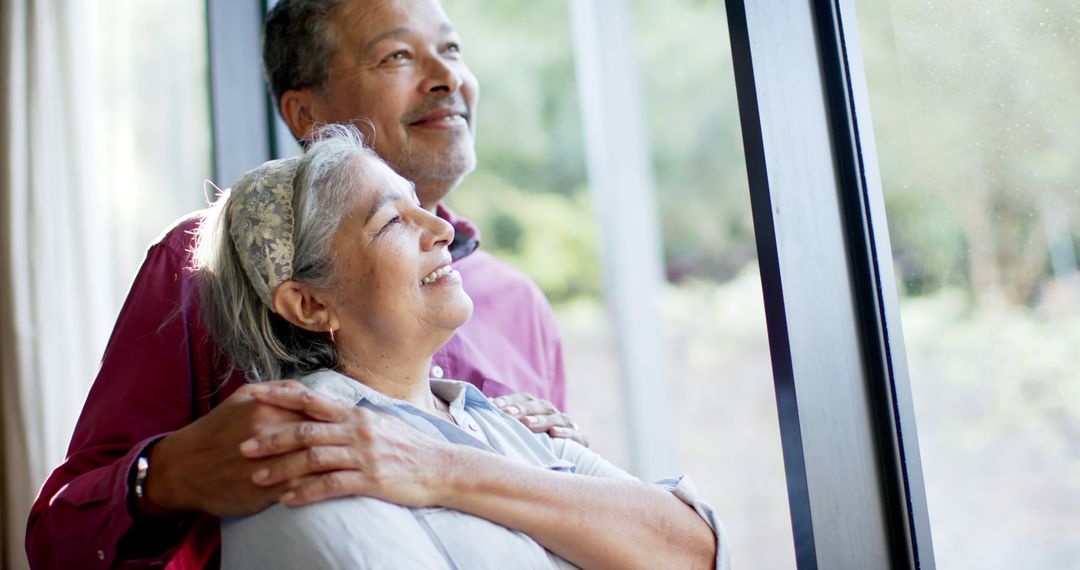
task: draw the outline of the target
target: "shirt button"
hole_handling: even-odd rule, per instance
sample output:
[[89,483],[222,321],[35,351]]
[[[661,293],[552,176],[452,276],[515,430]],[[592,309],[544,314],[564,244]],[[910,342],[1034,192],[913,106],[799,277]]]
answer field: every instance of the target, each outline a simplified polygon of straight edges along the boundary
[[434,365],[431,369],[431,373],[432,377],[439,379],[443,378],[444,374],[443,368],[438,365]]
[[474,431],[479,431],[479,427],[475,423],[471,422],[466,426],[471,430]]
[[105,558],[105,552],[104,554],[103,550],[98,550],[97,553],[99,560],[103,561]]

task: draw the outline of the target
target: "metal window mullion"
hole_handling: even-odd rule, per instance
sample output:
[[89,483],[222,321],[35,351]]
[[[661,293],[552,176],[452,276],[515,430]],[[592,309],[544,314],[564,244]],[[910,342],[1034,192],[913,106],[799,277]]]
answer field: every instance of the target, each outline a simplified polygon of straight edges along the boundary
[[853,265],[860,262],[865,270],[866,330],[876,333],[867,341],[867,351],[880,351],[876,358],[876,386],[879,391],[881,445],[886,448],[882,457],[895,462],[890,468],[895,480],[889,482],[897,521],[897,538],[904,541],[895,545],[915,568],[933,569],[935,565],[916,426],[901,323],[898,293],[896,289],[884,199],[873,134],[872,117],[860,46],[854,0],[835,0],[821,6],[819,30],[832,26],[833,33],[823,35],[822,43],[831,41],[835,49],[836,76],[829,82],[837,88],[833,99],[843,102],[844,113],[835,113],[835,120],[845,126],[835,132],[847,147],[845,151],[851,159],[848,206],[850,213],[851,241],[866,245],[865,249]]
[[273,110],[269,108],[261,70],[261,31],[265,8],[261,0],[207,0],[207,17],[210,70],[211,112],[213,136],[214,181],[223,188],[231,184],[243,173],[271,158],[272,122]]
[[667,359],[659,308],[663,279],[660,230],[654,194],[651,160],[638,81],[629,6],[627,0],[570,0],[574,39],[575,62],[583,121],[589,182],[602,232],[606,303],[613,316],[619,353],[623,403],[633,473],[649,481],[675,472],[677,464],[670,390],[667,381]]
[[895,566],[913,566],[915,560],[914,545],[911,539],[905,487],[903,450],[900,446],[887,336],[885,330],[879,276],[876,265],[877,250],[869,230],[869,215],[857,120],[854,113],[843,25],[837,5],[831,1],[814,3],[819,42],[822,52],[822,78],[827,94],[831,131],[838,171],[838,180],[857,318],[860,326],[867,385],[874,416],[873,428],[876,439],[882,489],[881,503],[885,513],[891,560]]
[[[727,1],[733,55],[773,364],[797,559],[800,568],[849,568],[933,566],[927,534],[912,523],[926,513],[910,402],[883,209],[869,123],[855,120],[868,112],[855,31],[843,29],[840,5],[828,1],[789,3]],[[851,14],[850,4],[844,4],[843,14]]]

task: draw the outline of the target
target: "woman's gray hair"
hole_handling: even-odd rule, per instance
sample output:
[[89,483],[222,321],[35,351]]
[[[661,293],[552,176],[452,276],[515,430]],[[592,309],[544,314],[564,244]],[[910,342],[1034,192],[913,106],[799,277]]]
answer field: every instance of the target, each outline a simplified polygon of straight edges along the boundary
[[311,88],[323,92],[329,78],[329,62],[338,46],[332,23],[333,10],[348,0],[279,0],[267,15],[263,35],[263,65],[267,84],[274,97],[274,107],[279,106],[282,95],[288,90]]
[[[236,244],[230,234],[230,223],[239,214],[230,208],[231,192],[227,190],[214,203],[197,231],[194,270],[204,319],[211,335],[231,364],[225,378],[238,368],[244,371],[249,381],[269,380],[337,366],[339,354],[329,333],[307,331],[293,325],[277,314],[260,297],[244,268]],[[275,227],[282,233],[270,239],[291,240],[293,254],[291,279],[322,289],[331,289],[337,278],[331,241],[345,217],[352,194],[359,184],[361,172],[356,166],[356,158],[380,159],[365,145],[362,133],[351,125],[327,125],[318,129],[307,152],[303,156],[267,163],[243,175],[234,186],[238,189],[250,184],[252,177],[264,177],[276,170],[295,169],[292,179],[291,202],[294,218],[292,235],[286,235],[285,223]]]

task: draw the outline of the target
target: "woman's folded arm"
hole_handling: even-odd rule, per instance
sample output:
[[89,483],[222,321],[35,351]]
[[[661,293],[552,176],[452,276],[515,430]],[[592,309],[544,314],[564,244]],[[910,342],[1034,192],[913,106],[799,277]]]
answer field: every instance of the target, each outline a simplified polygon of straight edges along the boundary
[[[260,481],[267,486],[300,477],[282,502],[294,507],[335,497],[368,496],[409,507],[445,507],[468,513],[525,533],[546,548],[580,567],[727,568],[728,550],[723,530],[707,505],[697,499],[689,485],[673,479],[657,485],[644,484],[574,441],[526,434],[526,438],[541,437],[557,458],[575,466],[576,473],[567,473],[530,465],[482,449],[435,440],[399,420],[342,402],[325,401],[326,424],[303,434],[286,432],[254,439],[248,453],[284,453],[305,442],[310,451],[297,453],[294,469],[274,470]],[[254,396],[286,408],[299,404],[303,398],[286,386],[253,389]],[[303,477],[302,472],[324,471],[318,475]]]
[[583,568],[609,567],[630,568],[713,568],[717,560],[718,538],[724,531],[717,529],[717,534],[693,508],[662,487],[633,480],[564,473],[525,465],[504,457],[469,448],[454,448],[444,487],[438,495],[439,505],[469,513],[526,533],[546,548]]

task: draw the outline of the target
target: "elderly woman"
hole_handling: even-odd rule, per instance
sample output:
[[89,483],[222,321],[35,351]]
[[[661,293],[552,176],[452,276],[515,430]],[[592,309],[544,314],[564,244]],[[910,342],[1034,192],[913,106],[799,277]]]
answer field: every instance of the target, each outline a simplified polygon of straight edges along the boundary
[[[411,186],[364,147],[360,134],[350,126],[326,126],[304,156],[266,163],[243,176],[200,228],[197,258],[203,304],[212,332],[226,354],[254,380],[292,376],[325,398],[314,405],[320,420],[295,431],[250,439],[240,449],[251,458],[313,446],[310,451],[297,451],[285,468],[257,470],[252,479],[261,486],[288,485],[279,503],[251,517],[224,521],[222,557],[225,568],[395,568],[728,567],[729,554],[725,535],[713,511],[698,498],[685,478],[644,484],[573,441],[533,433],[494,406],[470,384],[427,378],[431,357],[471,315],[472,304],[450,262],[451,226],[420,206]],[[267,387],[254,395],[312,410],[311,395],[285,386]],[[321,475],[298,478],[313,463]]]

